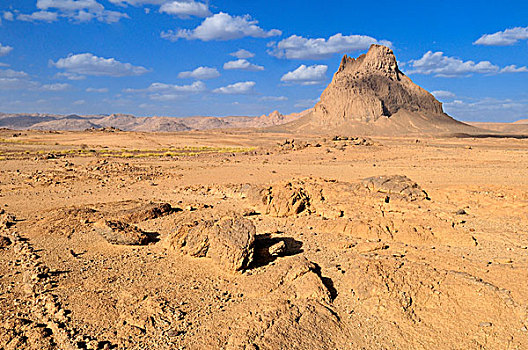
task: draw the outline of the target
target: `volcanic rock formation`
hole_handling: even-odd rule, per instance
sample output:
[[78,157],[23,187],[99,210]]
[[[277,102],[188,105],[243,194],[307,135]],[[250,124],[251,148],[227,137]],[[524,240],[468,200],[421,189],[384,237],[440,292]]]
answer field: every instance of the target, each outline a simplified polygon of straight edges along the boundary
[[372,45],[367,53],[355,59],[345,55],[342,60],[340,66],[329,85],[322,94],[312,113],[290,124],[286,128],[293,130],[316,132],[356,132],[374,134],[402,134],[428,132],[474,132],[478,130],[457,121],[443,112],[442,105],[434,96],[414,83],[399,69],[395,55],[390,48],[380,45]]

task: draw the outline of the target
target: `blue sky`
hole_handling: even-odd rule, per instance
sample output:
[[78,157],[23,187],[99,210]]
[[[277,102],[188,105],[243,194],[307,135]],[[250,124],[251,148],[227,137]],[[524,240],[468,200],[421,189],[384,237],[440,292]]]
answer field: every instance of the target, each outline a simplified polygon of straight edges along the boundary
[[238,0],[225,1],[160,0],[3,0],[0,4],[0,112],[26,112],[94,114],[127,113],[138,115],[188,116],[193,115],[260,115],[277,109],[283,113],[296,112],[313,106],[336,70],[344,53],[355,57],[365,52],[373,42],[392,46],[403,71],[417,83],[435,94],[449,114],[461,120],[488,121],[511,121],[528,116],[528,1],[446,1],[433,3],[421,1],[306,1]]

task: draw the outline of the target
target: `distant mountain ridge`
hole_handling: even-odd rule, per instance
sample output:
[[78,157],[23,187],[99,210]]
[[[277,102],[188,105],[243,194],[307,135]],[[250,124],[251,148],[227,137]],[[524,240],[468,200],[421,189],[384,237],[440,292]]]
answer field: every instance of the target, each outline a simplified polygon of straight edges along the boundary
[[238,116],[216,117],[193,116],[184,118],[155,116],[151,117],[138,117],[126,114],[96,115],[78,115],[74,114],[68,115],[46,114],[14,114],[0,113],[0,127],[17,130],[23,129],[80,131],[93,128],[115,128],[125,131],[152,132],[171,132],[233,128],[260,128],[284,124],[295,120],[309,112],[309,110],[299,113],[284,115],[277,111],[257,117]]

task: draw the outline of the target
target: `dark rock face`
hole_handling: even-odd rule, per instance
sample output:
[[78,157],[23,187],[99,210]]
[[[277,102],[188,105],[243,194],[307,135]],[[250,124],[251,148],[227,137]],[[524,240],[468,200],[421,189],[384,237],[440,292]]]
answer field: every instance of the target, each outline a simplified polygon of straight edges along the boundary
[[5,248],[11,245],[11,241],[8,237],[2,236],[0,236],[0,249]]

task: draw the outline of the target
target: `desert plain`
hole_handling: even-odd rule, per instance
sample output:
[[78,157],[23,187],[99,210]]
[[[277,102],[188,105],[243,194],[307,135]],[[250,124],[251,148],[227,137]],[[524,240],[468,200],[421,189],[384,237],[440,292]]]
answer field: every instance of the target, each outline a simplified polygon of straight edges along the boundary
[[244,130],[228,130],[169,133],[122,132],[117,130],[65,131],[16,131],[0,130],[0,349],[521,349],[528,346],[528,139],[521,137],[454,137],[430,136],[340,137]]
[[528,349],[528,137],[525,132],[526,121],[497,125],[482,123],[471,125],[457,121],[445,113],[441,102],[401,72],[391,48],[373,44],[367,53],[356,58],[344,56],[332,80],[313,109],[287,117],[277,112],[259,117],[197,118],[188,119],[135,117],[126,115],[92,116],[0,115],[0,232],[0,349],[7,349],[307,349]]

